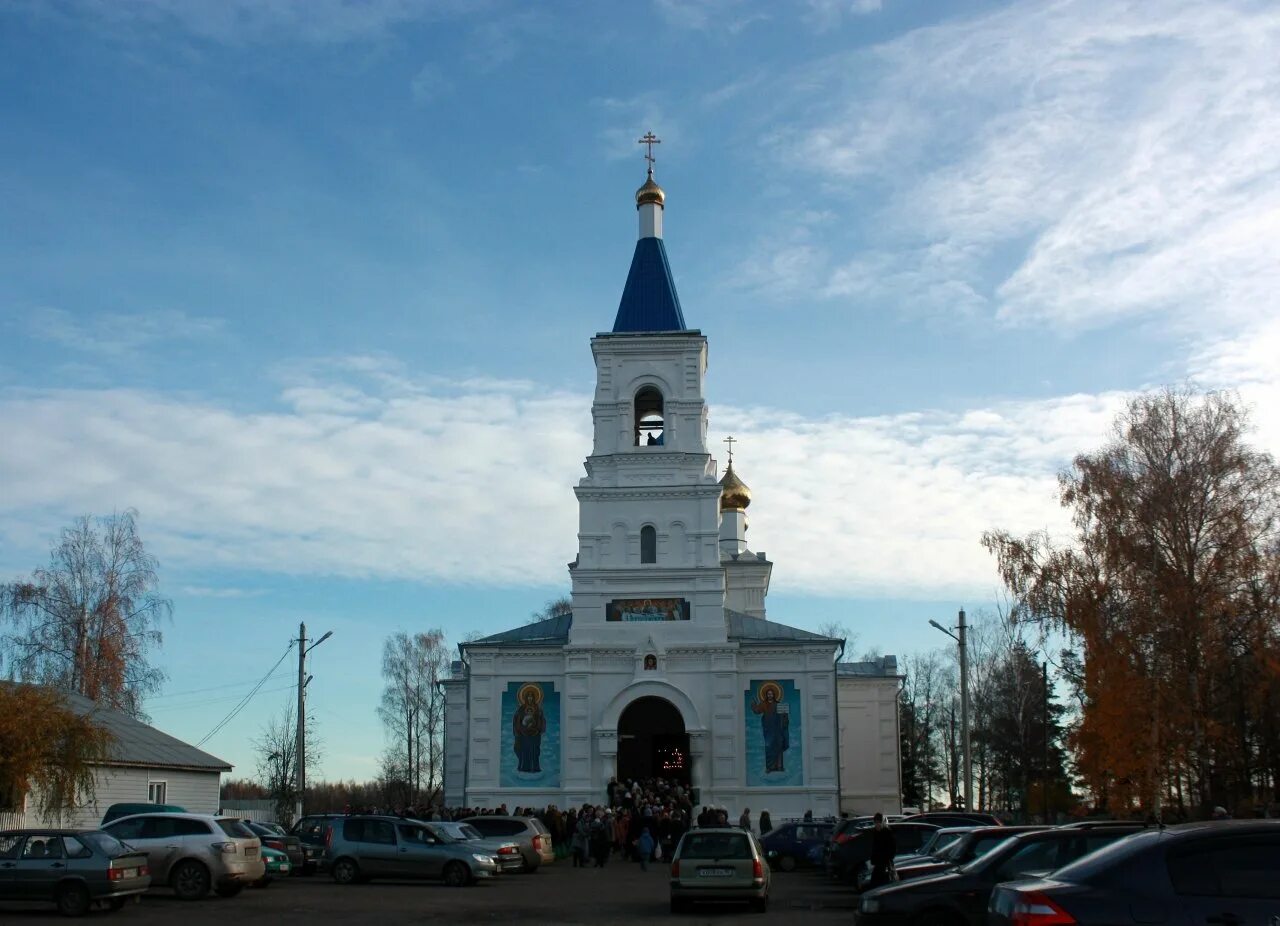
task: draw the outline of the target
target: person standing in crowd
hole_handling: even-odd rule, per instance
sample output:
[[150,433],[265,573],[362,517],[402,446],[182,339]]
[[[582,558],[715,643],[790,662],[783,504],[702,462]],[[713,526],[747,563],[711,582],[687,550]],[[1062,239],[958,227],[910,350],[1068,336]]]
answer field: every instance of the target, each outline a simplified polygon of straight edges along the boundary
[[636,847],[641,869],[643,871],[648,871],[648,863],[654,851],[654,839],[649,827],[645,826],[639,836]]
[[871,845],[870,858],[872,873],[869,887],[874,888],[890,883],[893,879],[893,860],[896,853],[896,841],[892,831],[887,825],[881,812],[874,814],[874,826]]
[[577,819],[571,845],[574,861],[574,867],[586,867],[586,862],[589,850],[590,831],[593,812],[590,805],[585,805]]
[[613,822],[611,817],[606,815],[604,810],[597,808],[595,818],[592,822],[589,837],[590,850],[594,861],[594,867],[603,868],[607,863],[610,852],[613,835]]
[[762,810],[759,819],[759,832],[762,837],[772,830],[771,818],[768,810]]
[[748,832],[752,832],[752,826],[749,808],[745,808],[739,819],[739,827]]

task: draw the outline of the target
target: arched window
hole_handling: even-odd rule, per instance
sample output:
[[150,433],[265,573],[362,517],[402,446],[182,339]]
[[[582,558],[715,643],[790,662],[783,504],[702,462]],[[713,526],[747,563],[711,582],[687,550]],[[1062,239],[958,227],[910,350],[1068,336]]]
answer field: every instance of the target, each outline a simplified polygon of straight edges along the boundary
[[655,654],[649,654],[644,657],[643,668],[647,671],[653,671],[657,669],[657,660]]
[[641,547],[641,563],[656,563],[656,557],[657,539],[655,527],[649,525],[642,527],[640,535]]
[[635,446],[660,445],[664,444],[664,403],[662,393],[653,386],[646,386],[636,394],[634,403],[635,415]]

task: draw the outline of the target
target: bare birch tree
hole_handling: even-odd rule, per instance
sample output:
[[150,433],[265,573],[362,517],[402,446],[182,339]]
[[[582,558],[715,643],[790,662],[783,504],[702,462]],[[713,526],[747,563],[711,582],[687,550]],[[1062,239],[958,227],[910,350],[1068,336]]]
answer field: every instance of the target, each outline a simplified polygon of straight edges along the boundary
[[438,686],[448,675],[449,660],[443,632],[438,629],[412,635],[400,631],[384,641],[383,662],[384,691],[378,711],[389,741],[388,751],[383,762],[383,777],[388,781],[403,779],[411,803],[416,801],[425,793],[429,796],[441,781],[443,768],[444,698]]
[[31,577],[0,586],[0,617],[6,618],[11,630],[0,637],[0,657],[5,657],[15,678],[76,693],[141,718],[143,699],[164,681],[164,673],[149,662],[151,651],[163,642],[159,624],[171,615],[171,602],[158,593],[157,561],[147,553],[137,531],[137,512],[130,510],[102,518],[82,517],[63,531],[46,568],[35,570]]

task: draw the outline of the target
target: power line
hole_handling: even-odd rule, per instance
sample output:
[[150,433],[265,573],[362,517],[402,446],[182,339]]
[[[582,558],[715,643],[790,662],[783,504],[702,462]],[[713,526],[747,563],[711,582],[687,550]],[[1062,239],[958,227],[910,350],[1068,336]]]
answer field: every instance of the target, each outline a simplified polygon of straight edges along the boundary
[[[149,708],[149,713],[162,713],[177,710],[186,710],[195,707],[241,700],[242,695],[233,694],[228,696],[208,699],[196,699],[175,703],[168,703]],[[261,690],[259,694],[265,695],[279,692],[296,690],[296,683],[291,683],[284,686]]]
[[239,704],[196,744],[197,748],[201,746],[211,738],[243,710],[280,665],[292,650],[295,641],[291,640],[285,652],[280,658],[249,692],[244,697]]
[[176,692],[169,692],[162,694],[149,697],[147,702],[162,700],[196,694],[200,694],[213,691],[217,691],[246,686],[254,683],[253,679],[238,682],[198,689]]

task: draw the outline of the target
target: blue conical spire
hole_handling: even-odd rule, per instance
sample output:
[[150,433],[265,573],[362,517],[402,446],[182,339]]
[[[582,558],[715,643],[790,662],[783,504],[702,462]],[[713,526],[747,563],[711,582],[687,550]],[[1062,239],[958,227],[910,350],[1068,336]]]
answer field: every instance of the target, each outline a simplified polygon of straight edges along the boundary
[[645,183],[636,193],[640,232],[613,328],[613,333],[663,332],[687,330],[662,239],[662,215],[665,204],[665,193],[654,181],[651,167]]

